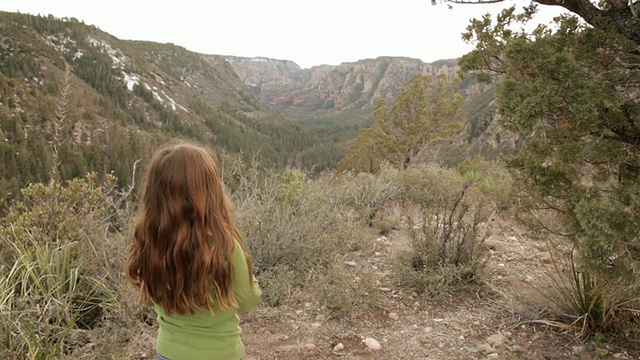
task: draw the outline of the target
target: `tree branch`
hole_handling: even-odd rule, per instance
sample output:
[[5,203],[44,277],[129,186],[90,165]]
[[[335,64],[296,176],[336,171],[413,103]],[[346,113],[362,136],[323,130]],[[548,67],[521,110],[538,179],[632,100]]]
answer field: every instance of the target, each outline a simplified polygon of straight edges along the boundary
[[[560,6],[577,15],[584,19],[587,23],[596,28],[601,29],[612,26],[615,31],[640,47],[640,17],[638,17],[634,6],[633,1],[617,0],[610,0],[611,8],[604,10],[597,7],[589,0],[533,0],[533,2],[543,5],[550,6]],[[443,0],[446,2],[457,4],[473,5],[489,4],[508,1],[506,0]]]
[[544,5],[562,7],[581,17],[592,26],[599,29],[603,29],[611,25],[615,31],[629,40],[640,46],[640,18],[634,15],[632,9],[633,5],[623,0],[610,0],[611,8],[606,10],[599,9],[590,0],[535,0],[535,2]]

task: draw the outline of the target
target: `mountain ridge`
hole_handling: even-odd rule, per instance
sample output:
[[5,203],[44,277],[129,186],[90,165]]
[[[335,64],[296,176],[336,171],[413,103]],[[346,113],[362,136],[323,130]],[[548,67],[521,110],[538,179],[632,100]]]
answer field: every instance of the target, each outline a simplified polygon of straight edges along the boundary
[[243,81],[259,99],[287,117],[297,119],[312,116],[332,115],[342,111],[360,109],[372,109],[377,101],[381,99],[391,100],[399,94],[400,87],[414,75],[420,73],[436,76],[442,72],[454,77],[457,60],[439,60],[435,66],[414,58],[383,56],[372,59],[364,59],[353,62],[345,62],[338,65],[320,65],[302,69],[292,61],[263,58],[249,58],[226,56],[225,58]]

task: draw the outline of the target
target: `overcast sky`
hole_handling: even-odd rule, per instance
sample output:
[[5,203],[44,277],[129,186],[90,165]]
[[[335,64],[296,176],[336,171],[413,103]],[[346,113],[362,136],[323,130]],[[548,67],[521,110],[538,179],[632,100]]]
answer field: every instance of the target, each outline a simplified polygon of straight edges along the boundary
[[[514,5],[521,7],[529,2],[517,0],[499,4],[478,6],[474,5],[456,6],[451,10],[445,5],[432,6],[429,0],[179,0],[0,0],[0,10],[45,15],[52,14],[57,17],[74,17],[122,39],[148,40],[159,42],[171,42],[193,51],[210,54],[265,57],[292,60],[302,67],[324,64],[336,64],[381,56],[407,56],[430,62],[440,59],[456,58],[471,50],[471,45],[463,43],[461,36],[472,17],[479,17],[488,12],[495,14],[503,7]],[[540,20],[547,22],[557,11],[546,6]]]

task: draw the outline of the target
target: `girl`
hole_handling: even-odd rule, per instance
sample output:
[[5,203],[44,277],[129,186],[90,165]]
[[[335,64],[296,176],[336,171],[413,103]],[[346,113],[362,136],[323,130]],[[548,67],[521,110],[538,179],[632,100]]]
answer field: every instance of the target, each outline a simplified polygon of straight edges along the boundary
[[261,293],[253,276],[250,259],[245,250],[242,238],[232,219],[231,203],[225,192],[218,170],[212,157],[204,148],[188,144],[179,144],[160,149],[153,157],[147,170],[140,203],[131,228],[131,249],[126,266],[126,274],[130,282],[138,289],[140,302],[155,306],[159,328],[156,341],[157,359],[214,359],[233,360],[240,359],[244,352],[237,312],[253,309],[259,302]]

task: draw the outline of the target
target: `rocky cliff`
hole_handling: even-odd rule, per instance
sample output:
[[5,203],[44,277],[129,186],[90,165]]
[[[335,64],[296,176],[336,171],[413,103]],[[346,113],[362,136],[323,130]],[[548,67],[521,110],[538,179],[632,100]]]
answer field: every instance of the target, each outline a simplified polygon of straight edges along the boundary
[[452,76],[457,72],[457,60],[443,60],[429,65],[417,59],[398,57],[380,57],[376,59],[366,59],[351,63],[345,63],[335,66],[323,65],[302,69],[291,61],[262,58],[244,58],[227,56],[226,60],[230,63],[234,70],[259,99],[287,117],[293,119],[332,115],[351,110],[371,110],[379,99],[391,100],[398,95],[403,84],[416,74],[420,73],[434,75],[442,73]]

